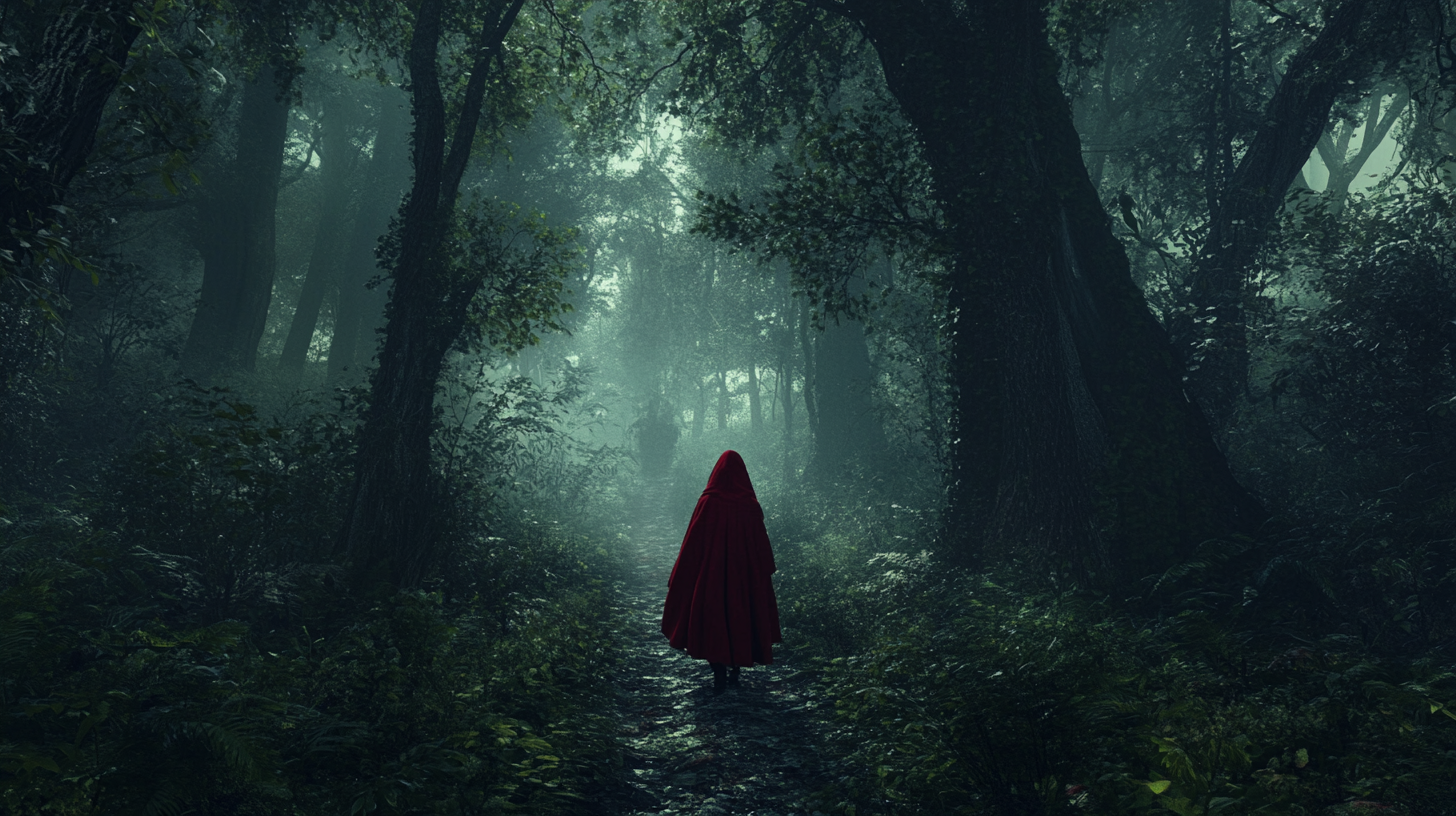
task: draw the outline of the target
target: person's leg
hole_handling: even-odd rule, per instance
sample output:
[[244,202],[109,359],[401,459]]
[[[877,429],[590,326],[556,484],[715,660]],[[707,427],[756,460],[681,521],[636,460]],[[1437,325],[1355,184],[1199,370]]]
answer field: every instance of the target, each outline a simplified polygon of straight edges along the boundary
[[736,687],[739,683],[740,668],[736,666],[730,669],[728,673],[727,680],[728,685]]

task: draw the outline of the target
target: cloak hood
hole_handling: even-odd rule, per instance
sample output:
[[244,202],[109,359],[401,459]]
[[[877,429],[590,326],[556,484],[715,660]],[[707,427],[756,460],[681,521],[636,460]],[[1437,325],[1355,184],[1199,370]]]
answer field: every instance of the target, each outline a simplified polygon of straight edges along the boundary
[[782,641],[771,577],[776,568],[760,508],[741,455],[732,450],[722,453],[694,510],[671,575],[661,628],[673,647],[686,650],[691,657],[734,666],[772,663],[771,645]]

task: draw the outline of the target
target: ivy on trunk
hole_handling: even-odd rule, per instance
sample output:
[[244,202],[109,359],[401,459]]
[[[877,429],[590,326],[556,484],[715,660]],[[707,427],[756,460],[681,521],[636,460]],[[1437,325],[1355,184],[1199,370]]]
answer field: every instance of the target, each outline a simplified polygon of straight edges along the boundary
[[416,586],[425,572],[438,532],[430,438],[435,423],[434,399],[445,356],[464,328],[470,304],[484,279],[477,275],[452,275],[444,244],[455,217],[455,204],[473,144],[491,67],[525,0],[511,0],[476,32],[473,64],[452,137],[447,138],[446,106],[436,62],[442,34],[443,0],[423,0],[416,15],[408,56],[414,120],[413,145],[414,180],[393,235],[396,244],[391,271],[393,282],[380,361],[373,378],[370,404],[361,430],[354,486],[340,536],[356,585],[384,577],[398,587]]

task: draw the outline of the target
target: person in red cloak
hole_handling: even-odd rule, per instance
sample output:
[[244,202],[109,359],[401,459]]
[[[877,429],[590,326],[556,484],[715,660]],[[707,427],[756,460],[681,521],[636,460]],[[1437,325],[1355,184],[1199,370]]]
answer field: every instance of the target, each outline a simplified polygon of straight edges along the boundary
[[735,685],[740,667],[772,663],[771,645],[782,642],[775,596],[770,578],[776,568],[761,509],[754,492],[743,459],[736,451],[728,450],[721,455],[696,506],[669,580],[661,627],[672,647],[686,651],[690,657],[709,661],[714,674],[714,694],[723,692],[731,679]]

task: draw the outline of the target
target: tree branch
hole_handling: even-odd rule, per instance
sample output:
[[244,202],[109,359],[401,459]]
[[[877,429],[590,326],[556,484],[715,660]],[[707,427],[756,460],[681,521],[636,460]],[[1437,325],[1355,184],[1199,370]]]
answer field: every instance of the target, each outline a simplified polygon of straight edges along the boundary
[[459,119],[445,163],[443,179],[443,192],[439,202],[442,207],[453,205],[468,162],[483,105],[485,85],[491,62],[499,56],[504,39],[515,22],[525,0],[512,0],[510,5],[493,27],[483,25],[477,47],[479,52],[473,65]]

